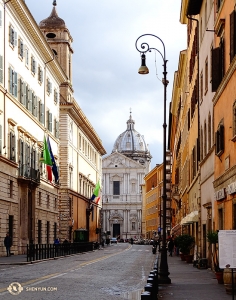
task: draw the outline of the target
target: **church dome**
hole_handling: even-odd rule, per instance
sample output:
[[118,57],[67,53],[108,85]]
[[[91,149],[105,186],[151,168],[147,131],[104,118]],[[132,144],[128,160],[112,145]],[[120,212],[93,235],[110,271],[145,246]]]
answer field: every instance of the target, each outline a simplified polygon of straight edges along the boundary
[[141,163],[143,163],[147,160],[149,161],[151,158],[151,156],[145,141],[143,135],[142,135],[134,129],[134,126],[135,122],[132,118],[131,114],[130,113],[130,117],[127,123],[127,127],[126,131],[125,131],[119,135],[114,144],[112,152],[119,152],[135,160],[137,160]]
[[66,26],[64,20],[60,18],[59,17],[56,10],[56,4],[57,6],[56,0],[54,0],[53,3],[53,8],[51,13],[49,17],[41,21],[39,24],[40,29],[49,28],[53,29],[57,29],[66,28]]

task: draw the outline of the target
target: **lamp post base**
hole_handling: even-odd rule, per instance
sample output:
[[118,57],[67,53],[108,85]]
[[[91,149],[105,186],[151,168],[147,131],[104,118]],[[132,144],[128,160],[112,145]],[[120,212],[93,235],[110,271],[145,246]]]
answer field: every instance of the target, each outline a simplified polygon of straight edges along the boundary
[[158,281],[158,283],[163,284],[169,284],[171,283],[171,279],[168,277],[170,273],[169,273],[168,269],[167,258],[167,248],[162,246],[160,253],[161,253],[160,262]]

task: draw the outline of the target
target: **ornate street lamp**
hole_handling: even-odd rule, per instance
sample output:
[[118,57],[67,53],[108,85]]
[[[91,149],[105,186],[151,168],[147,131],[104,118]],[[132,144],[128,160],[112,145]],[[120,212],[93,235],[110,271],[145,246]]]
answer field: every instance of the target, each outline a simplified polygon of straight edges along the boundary
[[[148,74],[149,71],[146,65],[146,58],[145,54],[154,50],[158,52],[161,56],[163,60],[163,65],[164,69],[163,73],[164,77],[162,80],[164,87],[164,111],[163,134],[163,193],[162,197],[163,205],[163,219],[162,217],[163,225],[163,233],[162,240],[161,255],[161,259],[159,269],[159,283],[171,283],[171,279],[167,276],[170,274],[168,270],[167,254],[166,231],[166,201],[167,197],[166,192],[166,126],[167,128],[166,119],[166,96],[167,86],[169,82],[166,78],[167,73],[166,68],[167,63],[165,50],[165,46],[162,40],[158,36],[151,34],[143,34],[137,39],[135,44],[136,48],[141,54],[141,66],[138,71],[139,74]],[[149,43],[139,41],[141,38],[149,36],[159,39],[158,40],[162,43],[164,52],[163,55],[157,48],[149,47]]]

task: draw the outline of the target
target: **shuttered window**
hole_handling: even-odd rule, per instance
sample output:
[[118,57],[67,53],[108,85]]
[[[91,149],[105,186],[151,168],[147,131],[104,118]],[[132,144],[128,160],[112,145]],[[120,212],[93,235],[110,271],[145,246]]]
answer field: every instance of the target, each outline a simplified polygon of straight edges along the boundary
[[51,133],[52,131],[52,112],[51,114],[49,110],[48,113],[48,129]]
[[44,105],[40,100],[39,103],[39,119],[40,123],[44,125],[44,118],[45,120],[44,115]]
[[215,137],[215,143],[216,147],[215,152],[217,156],[220,156],[224,151],[224,126],[221,124],[220,124],[217,131],[216,130]]
[[24,54],[24,45],[22,40],[20,38],[19,43],[19,55],[23,60]]
[[15,133],[11,131],[10,134],[10,160],[15,161],[15,149],[16,151],[15,146]]
[[32,104],[32,112],[35,117],[39,116],[38,115],[38,97],[35,95],[33,95],[32,100],[33,101]]
[[17,33],[11,25],[9,27],[9,41],[12,47],[13,45],[13,47],[17,46]]
[[43,81],[43,72],[42,67],[39,66],[38,69],[38,80],[41,84]]
[[58,138],[59,138],[59,123],[55,118],[55,127],[54,125],[55,131],[55,137]]
[[12,95],[16,97],[17,97],[17,91],[18,93],[17,86],[17,74],[10,66],[9,71],[9,90]]
[[230,62],[232,61],[236,53],[236,39],[235,41],[236,37],[236,13],[234,10],[230,15]]

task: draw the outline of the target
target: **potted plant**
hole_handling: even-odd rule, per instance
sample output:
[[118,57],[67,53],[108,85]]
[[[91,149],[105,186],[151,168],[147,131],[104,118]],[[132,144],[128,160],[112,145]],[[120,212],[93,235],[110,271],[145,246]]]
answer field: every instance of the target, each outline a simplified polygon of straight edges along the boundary
[[218,250],[218,232],[216,231],[209,231],[206,236],[209,243],[209,245],[211,252],[212,261],[214,270],[219,284],[223,284],[223,269],[220,269],[219,265]]
[[[194,237],[191,237],[193,236],[186,234],[184,234],[177,237],[176,237],[175,241],[177,244],[179,248],[181,260],[186,260],[187,263],[191,263],[193,258],[193,255],[190,255],[190,252],[194,245]],[[183,259],[182,255],[183,255],[185,259]]]

